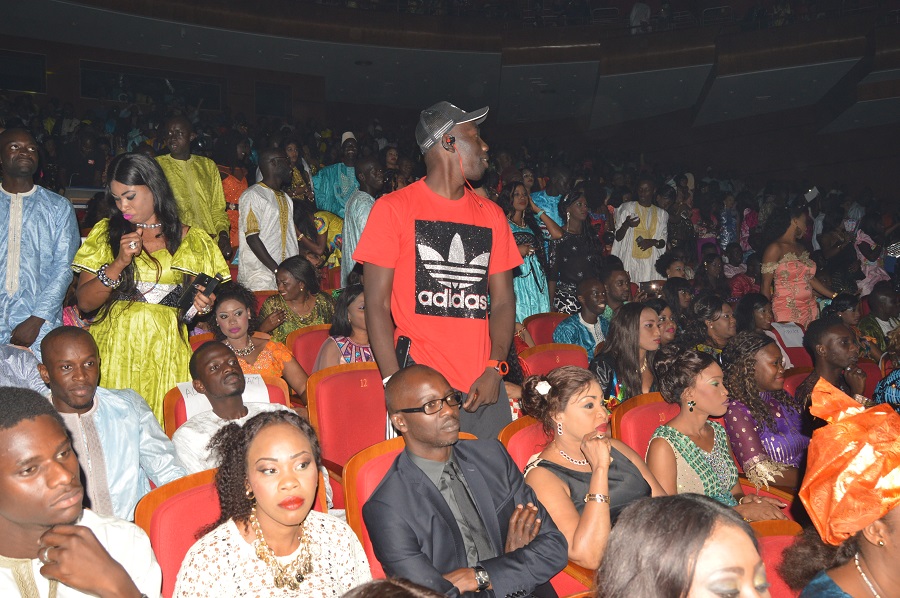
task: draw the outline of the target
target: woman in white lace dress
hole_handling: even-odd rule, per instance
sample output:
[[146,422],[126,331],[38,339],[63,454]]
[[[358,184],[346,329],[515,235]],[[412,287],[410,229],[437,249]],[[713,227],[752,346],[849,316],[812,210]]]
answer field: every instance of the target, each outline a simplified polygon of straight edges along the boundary
[[219,469],[216,478],[221,510],[220,517],[188,552],[178,574],[174,597],[215,597],[213,598],[272,596],[337,597],[372,578],[363,547],[350,528],[341,520],[313,510],[321,455],[315,433],[309,424],[291,411],[263,412],[252,418],[241,427],[231,423],[216,434],[209,445],[218,457]]

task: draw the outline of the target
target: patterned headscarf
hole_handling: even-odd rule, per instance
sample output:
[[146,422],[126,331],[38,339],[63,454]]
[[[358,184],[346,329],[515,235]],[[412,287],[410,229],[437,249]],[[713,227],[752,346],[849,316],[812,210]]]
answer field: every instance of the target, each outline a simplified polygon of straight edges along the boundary
[[825,380],[821,378],[813,389],[811,413],[830,424],[815,431],[809,446],[807,474],[798,493],[822,539],[829,544],[838,545],[887,513],[900,504],[900,416],[888,405],[880,405],[867,409]]

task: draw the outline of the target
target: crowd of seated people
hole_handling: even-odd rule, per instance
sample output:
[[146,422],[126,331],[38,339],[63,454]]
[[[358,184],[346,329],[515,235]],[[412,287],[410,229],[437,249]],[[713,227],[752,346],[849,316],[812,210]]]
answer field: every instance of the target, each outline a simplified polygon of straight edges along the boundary
[[[798,589],[891,596],[896,580],[897,435],[885,440],[884,426],[897,426],[900,310],[893,248],[900,222],[896,205],[869,192],[801,192],[793,181],[770,181],[757,187],[734,177],[696,179],[681,170],[641,167],[600,155],[594,162],[552,163],[544,149],[500,150],[492,164],[478,129],[488,109],[467,113],[445,102],[430,108],[448,127],[435,133],[422,117],[413,142],[375,126],[338,134],[316,123],[263,122],[249,131],[242,120],[189,113],[115,116],[102,128],[18,99],[2,106],[0,209],[15,233],[0,239],[4,348],[0,367],[0,461],[9,461],[0,494],[0,584],[22,594],[101,595],[159,594],[159,571],[142,532],[126,523],[150,489],[214,467],[221,516],[199,534],[177,577],[176,596],[232,595],[233,588],[329,596],[365,591],[373,555],[387,575],[413,582],[396,590],[414,595],[417,585],[445,594],[552,595],[551,582],[569,561],[596,572],[597,596],[629,596],[642,583],[651,597],[696,586],[740,588],[766,596],[766,570],[748,524],[792,518],[811,522],[777,574]],[[341,519],[312,509],[323,464],[316,433],[305,418],[308,380],[373,361],[384,377],[388,438],[399,435],[405,446],[362,509],[372,553]],[[528,323],[554,312],[559,316],[550,340],[583,347],[588,368],[566,366],[539,372],[518,355],[535,345]],[[671,411],[642,448],[611,437],[610,415],[654,400]],[[495,437],[523,413],[536,419],[547,440],[523,472]],[[57,173],[71,173],[72,185],[100,186],[100,219],[79,223]],[[854,434],[868,463],[864,480],[856,461],[828,460],[826,447]],[[170,440],[169,399],[180,393],[209,403],[181,420]],[[251,375],[288,390],[283,404],[251,401]],[[109,572],[108,588],[72,569],[91,558]],[[87,181],[50,153],[99,164]],[[27,501],[17,499],[31,474],[51,480]],[[197,134],[212,137],[215,161],[192,150]],[[842,508],[815,499],[837,487],[849,489]],[[129,153],[117,137],[133,123],[141,126]],[[294,339],[318,331],[315,347],[302,356]],[[461,170],[478,173],[471,190]],[[343,254],[345,231],[355,249]]]

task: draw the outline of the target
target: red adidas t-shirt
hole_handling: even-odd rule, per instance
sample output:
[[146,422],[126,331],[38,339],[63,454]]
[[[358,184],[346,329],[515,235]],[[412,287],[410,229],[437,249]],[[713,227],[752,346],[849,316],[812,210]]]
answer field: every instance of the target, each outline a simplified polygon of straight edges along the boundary
[[374,205],[353,256],[354,261],[395,269],[390,308],[396,325],[395,339],[401,335],[411,338],[411,355],[414,361],[434,368],[443,374],[454,388],[467,392],[474,381],[483,373],[490,355],[490,340],[488,320],[489,293],[488,276],[511,269],[523,263],[504,215],[498,206],[467,189],[464,196],[456,201],[440,196],[429,189],[423,179],[378,200]]

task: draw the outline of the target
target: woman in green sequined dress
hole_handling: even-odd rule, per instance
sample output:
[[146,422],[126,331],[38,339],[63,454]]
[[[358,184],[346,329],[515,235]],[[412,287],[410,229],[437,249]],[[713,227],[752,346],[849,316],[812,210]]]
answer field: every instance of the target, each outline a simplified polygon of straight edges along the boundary
[[675,418],[655,431],[647,453],[648,467],[668,494],[694,493],[703,494],[736,509],[745,520],[752,521],[778,519],[787,519],[780,509],[788,506],[775,499],[756,495],[744,495],[739,482],[737,470],[725,430],[720,424],[708,419],[725,415],[729,403],[728,392],[723,383],[723,372],[710,354],[691,349],[684,350],[672,344],[660,350],[654,363],[660,390],[666,402],[680,405],[681,411]]
[[294,256],[279,264],[276,274],[278,293],[265,300],[260,311],[260,316],[263,320],[259,329],[265,333],[269,333],[275,342],[285,343],[288,335],[295,330],[305,327],[320,324],[331,324],[334,312],[334,305],[330,296],[320,291],[318,276],[312,265],[304,257]]

